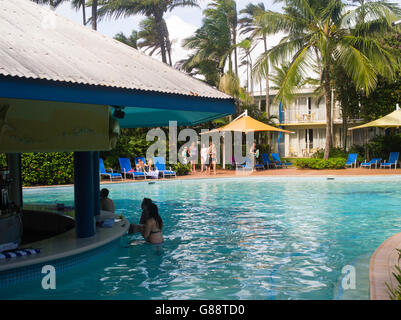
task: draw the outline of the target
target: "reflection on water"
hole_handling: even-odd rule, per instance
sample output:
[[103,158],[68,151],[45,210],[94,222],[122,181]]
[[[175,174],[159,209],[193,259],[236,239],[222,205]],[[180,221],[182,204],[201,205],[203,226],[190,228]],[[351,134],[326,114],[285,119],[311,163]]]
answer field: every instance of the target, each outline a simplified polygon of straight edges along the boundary
[[[337,284],[343,267],[361,256],[369,256],[386,238],[399,231],[401,224],[399,212],[401,193],[398,180],[363,182],[351,179],[330,181],[311,179],[280,180],[260,179],[228,179],[226,180],[176,181],[152,184],[113,184],[108,187],[119,211],[135,223],[140,219],[140,203],[144,197],[152,198],[159,206],[159,210],[165,224],[163,232],[166,241],[160,245],[152,245],[145,242],[140,235],[125,236],[117,249],[96,259],[58,276],[55,292],[45,292],[40,289],[40,281],[0,293],[0,298],[57,299],[332,299],[338,296]],[[24,200],[32,202],[59,202],[72,203],[72,188],[29,190],[24,191]],[[366,293],[361,293],[360,298],[367,298]]]

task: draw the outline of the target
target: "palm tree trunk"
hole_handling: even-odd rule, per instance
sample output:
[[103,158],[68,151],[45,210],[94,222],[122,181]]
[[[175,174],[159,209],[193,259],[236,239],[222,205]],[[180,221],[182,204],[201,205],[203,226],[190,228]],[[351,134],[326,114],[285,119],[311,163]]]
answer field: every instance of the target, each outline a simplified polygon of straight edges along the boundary
[[155,19],[156,27],[158,34],[158,38],[161,51],[162,61],[167,64],[166,49],[165,37],[164,33],[163,22],[163,14],[160,12],[156,12],[154,16]]
[[92,28],[93,30],[97,30],[97,14],[98,0],[93,0],[92,5]]
[[171,51],[171,45],[170,43],[167,51],[169,60],[169,65],[172,66]]
[[87,22],[86,21],[86,17],[85,4],[85,0],[81,0],[82,11],[83,21],[83,25],[85,26]]
[[[238,62],[237,51],[237,47],[235,47],[234,50],[234,56],[235,70],[235,74],[238,78]],[[235,28],[233,31],[233,45],[236,45],[236,39],[237,41],[236,37],[237,39]]]
[[326,138],[324,155],[324,159],[328,159],[330,154],[330,150],[332,147],[331,126],[331,95],[330,76],[329,71],[330,69],[328,65],[326,65],[323,71],[323,80],[324,94],[326,102]]
[[[270,107],[269,94],[270,96],[269,87],[269,62],[267,61],[266,77],[265,78],[266,84],[266,88],[265,92],[266,96],[266,118],[269,118],[270,116]],[[265,35],[263,39],[264,41],[264,49],[266,53],[267,51],[267,40]]]
[[347,134],[348,126],[346,113],[345,113],[343,109],[343,115],[342,113],[343,121],[343,149],[345,153],[347,149]]

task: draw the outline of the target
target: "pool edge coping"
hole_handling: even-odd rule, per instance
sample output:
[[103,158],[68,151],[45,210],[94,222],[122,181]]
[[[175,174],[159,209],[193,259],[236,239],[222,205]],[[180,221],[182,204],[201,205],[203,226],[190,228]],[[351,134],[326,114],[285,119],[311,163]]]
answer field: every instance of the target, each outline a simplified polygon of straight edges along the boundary
[[392,273],[394,270],[394,266],[397,264],[398,256],[395,249],[401,248],[401,232],[386,239],[375,251],[370,260],[369,268],[370,300],[390,300],[389,292],[385,284],[392,284],[396,281]]

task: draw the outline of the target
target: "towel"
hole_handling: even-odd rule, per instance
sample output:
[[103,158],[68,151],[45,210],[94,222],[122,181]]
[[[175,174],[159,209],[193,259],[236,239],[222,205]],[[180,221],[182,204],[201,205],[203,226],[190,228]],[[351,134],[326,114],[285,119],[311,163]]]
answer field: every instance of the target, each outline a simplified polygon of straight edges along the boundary
[[114,219],[108,219],[104,220],[104,221],[102,225],[103,228],[112,228],[114,224]]
[[26,248],[28,249],[23,249],[12,251],[4,252],[0,254],[0,259],[6,259],[13,258],[21,256],[33,255],[39,253],[40,253],[40,249],[36,249]]

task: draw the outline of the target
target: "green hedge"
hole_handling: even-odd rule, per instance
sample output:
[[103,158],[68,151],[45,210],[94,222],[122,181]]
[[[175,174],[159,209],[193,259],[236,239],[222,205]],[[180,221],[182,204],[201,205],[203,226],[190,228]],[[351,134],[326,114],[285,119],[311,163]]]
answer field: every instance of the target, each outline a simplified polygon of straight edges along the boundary
[[[22,176],[23,184],[24,186],[47,185],[52,185],[69,184],[73,183],[74,176],[73,159],[73,153],[63,153],[58,152],[54,153],[23,153],[21,156]],[[5,153],[0,155],[0,166],[5,167],[7,166]]]
[[345,168],[346,159],[344,158],[331,158],[327,160],[321,159],[311,158],[309,159],[298,159],[295,161],[295,165],[297,168],[304,169],[341,169]]
[[[175,171],[177,176],[188,175],[191,170],[191,164],[186,164],[186,165],[179,163],[175,164],[172,164],[171,167],[172,170]],[[166,166],[169,167],[169,165]]]

